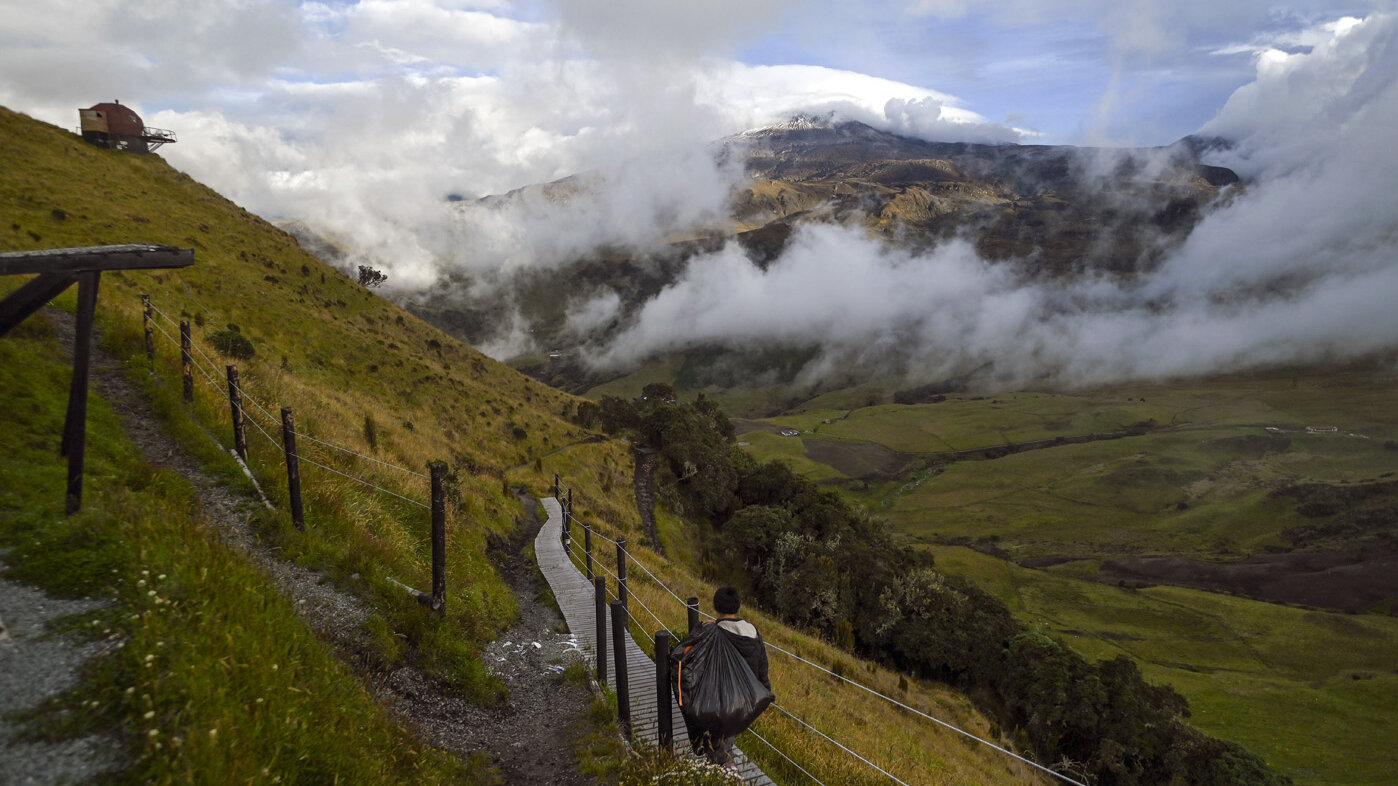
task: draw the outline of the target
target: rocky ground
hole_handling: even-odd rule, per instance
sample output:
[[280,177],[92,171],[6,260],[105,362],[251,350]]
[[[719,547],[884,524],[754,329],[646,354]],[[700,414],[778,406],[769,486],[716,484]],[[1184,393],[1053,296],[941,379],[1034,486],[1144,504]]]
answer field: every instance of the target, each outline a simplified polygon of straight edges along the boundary
[[[68,638],[48,632],[48,623],[58,618],[88,612],[100,606],[95,600],[58,600],[30,587],[0,579],[0,782],[22,786],[35,786],[76,781],[115,767],[112,740],[96,736],[58,742],[38,742],[23,739],[22,724],[10,716],[33,708],[73,687],[82,665],[113,644],[109,642],[76,643]],[[0,559],[0,574],[5,573],[5,563]]]
[[[114,360],[94,350],[91,386],[118,412],[127,431],[149,463],[176,471],[197,486],[206,521],[224,542],[244,552],[292,602],[305,623],[359,671],[369,689],[409,728],[433,745],[464,757],[486,751],[509,784],[585,784],[591,781],[577,772],[569,741],[579,732],[592,698],[588,688],[562,680],[561,671],[581,659],[556,610],[540,602],[541,580],[523,551],[539,528],[531,500],[522,499],[523,515],[512,539],[494,544],[492,555],[518,598],[522,617],[485,650],[487,665],[509,688],[510,700],[500,708],[481,708],[451,694],[420,670],[405,666],[384,674],[367,662],[360,624],[370,613],[357,597],[340,591],[317,573],[283,560],[250,529],[248,509],[263,502],[245,497],[224,486],[187,456],[162,428],[147,402],[122,375]],[[83,663],[97,654],[98,644],[77,645],[45,632],[48,622],[92,608],[90,603],[56,601],[26,587],[0,581],[0,615],[11,628],[0,627],[0,714],[30,708],[72,686]],[[58,746],[37,747],[12,741],[14,729],[0,721],[0,783],[46,784],[78,781],[118,765],[114,743],[92,737]],[[71,346],[72,316],[50,313],[62,340]]]

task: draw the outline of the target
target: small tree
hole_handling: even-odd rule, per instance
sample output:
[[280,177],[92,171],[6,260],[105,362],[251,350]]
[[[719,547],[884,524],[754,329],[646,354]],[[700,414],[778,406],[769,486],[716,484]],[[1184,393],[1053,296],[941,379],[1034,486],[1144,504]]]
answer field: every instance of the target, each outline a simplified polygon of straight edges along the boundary
[[387,280],[387,275],[367,265],[358,265],[358,283],[364,286],[371,288],[377,287]]

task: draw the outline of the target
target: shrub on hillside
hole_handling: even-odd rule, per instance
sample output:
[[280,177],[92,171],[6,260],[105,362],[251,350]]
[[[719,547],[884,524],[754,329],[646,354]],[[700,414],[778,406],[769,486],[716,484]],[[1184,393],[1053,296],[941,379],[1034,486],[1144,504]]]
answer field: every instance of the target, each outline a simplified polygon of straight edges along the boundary
[[226,328],[210,335],[209,339],[214,348],[224,356],[239,359],[247,359],[254,356],[255,350],[250,340],[241,334],[239,326],[229,323]]

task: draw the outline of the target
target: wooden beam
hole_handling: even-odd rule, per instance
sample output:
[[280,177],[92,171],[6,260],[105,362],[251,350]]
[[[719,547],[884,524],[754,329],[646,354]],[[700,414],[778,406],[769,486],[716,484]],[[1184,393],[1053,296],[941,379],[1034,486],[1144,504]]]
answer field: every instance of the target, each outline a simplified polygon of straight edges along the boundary
[[0,253],[0,275],[43,273],[53,274],[136,269],[159,269],[187,267],[193,264],[193,250],[150,244],[127,244],[106,246],[69,248],[34,251]]
[[69,460],[65,511],[69,516],[78,511],[81,506],[85,452],[88,387],[91,349],[100,273],[95,271],[82,274],[79,281],[77,323],[74,345],[74,362],[68,409],[64,427],[63,450]]
[[77,280],[77,274],[42,274],[29,281],[0,301],[0,337],[11,329],[61,293]]

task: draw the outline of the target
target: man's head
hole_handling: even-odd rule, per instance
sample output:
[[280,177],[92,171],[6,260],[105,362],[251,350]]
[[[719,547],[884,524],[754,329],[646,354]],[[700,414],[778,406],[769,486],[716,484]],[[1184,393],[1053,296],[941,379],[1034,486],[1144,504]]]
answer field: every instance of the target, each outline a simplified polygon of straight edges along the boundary
[[730,586],[723,586],[716,591],[713,600],[713,607],[718,614],[737,614],[741,605],[740,597],[736,589]]

